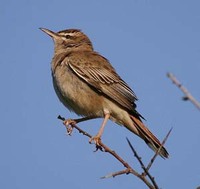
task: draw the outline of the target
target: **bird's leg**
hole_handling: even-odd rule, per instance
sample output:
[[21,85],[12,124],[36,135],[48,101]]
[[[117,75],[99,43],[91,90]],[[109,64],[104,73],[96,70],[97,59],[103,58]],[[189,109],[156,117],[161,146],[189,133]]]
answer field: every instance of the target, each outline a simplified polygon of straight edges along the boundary
[[98,135],[96,135],[89,140],[89,141],[91,144],[93,140],[97,146],[99,146],[99,142],[101,139],[101,137],[103,133],[105,126],[110,117],[110,113],[105,113],[105,116],[102,124],[97,134]]
[[87,116],[89,117],[85,117],[77,119],[67,119],[63,121],[63,123],[65,126],[67,130],[67,134],[70,135],[71,135],[71,134],[73,130],[73,125],[78,123],[92,119],[98,118],[95,116]]

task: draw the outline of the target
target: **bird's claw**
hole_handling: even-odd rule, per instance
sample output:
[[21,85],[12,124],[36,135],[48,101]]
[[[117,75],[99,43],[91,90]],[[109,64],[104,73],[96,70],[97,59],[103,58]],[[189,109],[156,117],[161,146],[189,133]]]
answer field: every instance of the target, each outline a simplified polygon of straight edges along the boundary
[[71,119],[66,119],[68,120],[64,120],[63,123],[65,126],[67,131],[67,135],[71,135],[73,130],[73,125],[76,124],[76,121]]
[[96,150],[94,152],[98,151],[99,150],[103,151],[103,149],[101,145],[100,146],[101,140],[102,139],[98,136],[93,136],[95,137],[90,138],[89,143],[91,144],[94,140],[94,142],[96,146]]
[[93,136],[95,137],[91,137],[89,141],[89,143],[92,143],[94,141],[95,144],[99,146],[99,144],[101,140],[102,139],[98,136]]

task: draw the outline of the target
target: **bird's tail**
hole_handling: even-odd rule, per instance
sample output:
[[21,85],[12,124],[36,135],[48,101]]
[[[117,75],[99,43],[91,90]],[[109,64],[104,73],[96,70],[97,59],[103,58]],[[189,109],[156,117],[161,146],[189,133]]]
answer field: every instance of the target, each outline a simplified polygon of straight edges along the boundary
[[[156,152],[159,148],[161,145],[160,141],[159,141],[143,123],[140,119],[138,116],[138,118],[132,115],[130,115],[130,117],[132,120],[139,134],[139,135],[146,143],[152,150]],[[169,156],[168,152],[167,151],[164,147],[162,147],[159,153],[160,156],[164,158],[168,158]],[[129,128],[130,130],[132,129],[130,128]]]

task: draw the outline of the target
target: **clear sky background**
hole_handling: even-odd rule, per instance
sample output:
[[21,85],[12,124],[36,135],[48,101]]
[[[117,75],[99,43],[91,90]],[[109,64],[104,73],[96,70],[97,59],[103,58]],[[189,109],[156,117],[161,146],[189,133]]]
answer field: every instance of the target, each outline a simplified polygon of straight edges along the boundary
[[[120,75],[133,89],[139,98],[137,110],[147,119],[146,123],[151,130],[159,139],[163,139],[169,129],[173,126],[173,131],[166,144],[171,159],[165,160],[159,157],[150,171],[161,188],[195,188],[200,185],[200,112],[189,102],[185,102],[180,99],[183,95],[178,89],[165,75],[169,71],[176,75],[195,97],[200,101],[200,1],[196,0],[189,1],[183,0],[157,1],[144,0],[110,1],[77,0],[73,1],[63,0],[44,1],[38,0],[8,0],[0,2],[0,18],[1,28],[0,43],[1,47],[0,54],[0,84],[1,88],[0,109],[1,124],[0,129],[0,189],[27,189],[44,188],[53,189],[57,188],[62,189],[70,188],[75,189],[93,188],[97,189],[108,188],[147,188],[144,184],[132,175],[125,175],[109,179],[101,180],[100,177],[112,172],[123,170],[123,166],[107,154],[99,152],[94,154],[95,146],[88,144],[88,139],[75,131],[72,137],[65,136],[65,129],[57,118],[58,114],[70,118],[77,118],[75,114],[69,112],[58,100],[53,89],[50,70],[50,64],[53,53],[53,43],[51,39],[37,28],[44,27],[57,31],[69,28],[78,28],[83,30],[91,39],[96,50],[109,59]],[[154,153],[141,140],[124,128],[109,122],[105,130],[102,140],[138,170],[140,169],[127,144],[125,137],[128,137],[146,164]],[[79,124],[79,126],[94,135],[98,130],[102,119]]]

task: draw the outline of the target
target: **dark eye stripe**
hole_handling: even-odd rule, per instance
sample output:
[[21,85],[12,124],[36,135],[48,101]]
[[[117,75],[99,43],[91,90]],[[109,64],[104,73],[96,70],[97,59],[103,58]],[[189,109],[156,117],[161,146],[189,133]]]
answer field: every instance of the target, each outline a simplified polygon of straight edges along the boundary
[[65,35],[65,38],[68,39],[72,38],[72,36],[70,35]]
[[75,36],[71,33],[70,34],[68,33],[63,33],[59,35],[67,39],[75,39],[77,37]]

